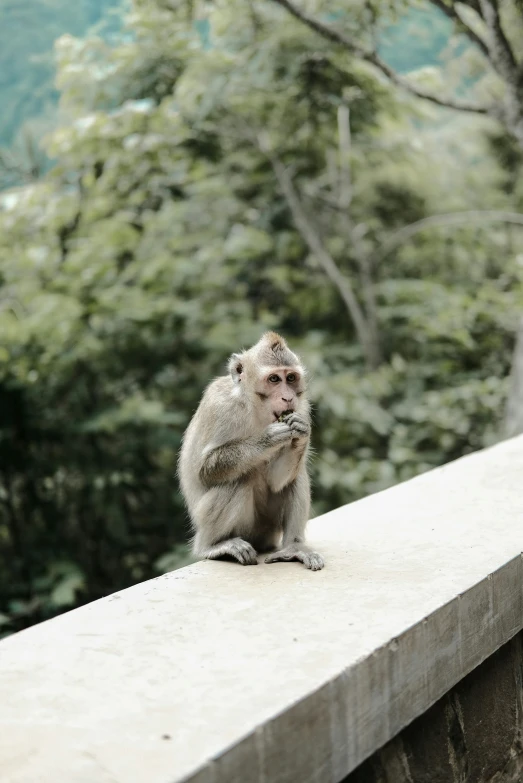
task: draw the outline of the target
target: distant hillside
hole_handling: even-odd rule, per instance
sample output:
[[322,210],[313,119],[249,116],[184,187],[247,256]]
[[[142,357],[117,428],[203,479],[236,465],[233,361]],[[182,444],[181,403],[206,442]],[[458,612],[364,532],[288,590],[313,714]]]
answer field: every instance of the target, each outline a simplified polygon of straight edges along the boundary
[[58,98],[54,85],[53,44],[56,38],[65,33],[82,36],[103,17],[107,19],[106,29],[117,28],[117,16],[108,14],[120,5],[120,0],[23,0],[0,0],[0,104],[2,108],[0,116],[0,146],[11,146],[22,125],[29,120],[44,117],[54,112]]

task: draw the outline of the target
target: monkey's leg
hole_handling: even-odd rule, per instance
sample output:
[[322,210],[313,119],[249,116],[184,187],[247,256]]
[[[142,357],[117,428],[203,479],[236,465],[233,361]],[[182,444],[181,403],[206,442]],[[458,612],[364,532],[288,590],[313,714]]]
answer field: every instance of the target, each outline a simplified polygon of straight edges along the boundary
[[303,464],[295,482],[285,490],[283,516],[284,522],[282,548],[265,558],[266,563],[295,560],[302,562],[307,568],[314,571],[321,570],[324,566],[323,558],[304,543],[304,534],[309,512],[310,495],[309,482],[305,467]]
[[286,487],[296,480],[297,476],[300,471],[302,462],[307,444],[306,442],[293,441],[292,446],[284,448],[269,464],[267,471],[267,482],[272,492],[279,493]]
[[242,534],[247,535],[252,531],[254,517],[253,488],[248,484],[241,485],[231,484],[214,488],[205,495],[197,506],[194,518],[194,522],[197,530],[193,545],[193,552],[202,558],[213,559],[230,556],[243,565],[257,565],[257,554],[252,544],[242,538]]

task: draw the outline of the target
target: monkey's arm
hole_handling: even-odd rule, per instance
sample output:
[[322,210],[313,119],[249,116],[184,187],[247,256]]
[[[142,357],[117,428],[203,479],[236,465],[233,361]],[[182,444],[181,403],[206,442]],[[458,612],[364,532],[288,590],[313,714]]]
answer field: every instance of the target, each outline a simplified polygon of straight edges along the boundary
[[291,428],[284,422],[275,422],[267,427],[261,436],[254,436],[239,440],[233,440],[215,447],[211,447],[204,451],[203,459],[199,473],[200,480],[207,488],[235,481],[247,474],[269,458],[271,453],[292,441],[293,434]]

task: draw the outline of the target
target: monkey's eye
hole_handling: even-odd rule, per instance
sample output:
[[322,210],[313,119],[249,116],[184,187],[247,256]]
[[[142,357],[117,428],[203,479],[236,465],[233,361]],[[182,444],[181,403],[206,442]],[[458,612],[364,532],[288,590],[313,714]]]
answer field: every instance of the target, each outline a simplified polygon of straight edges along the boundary
[[281,380],[279,376],[275,374],[269,376],[268,381],[271,383],[277,383]]
[[287,382],[292,383],[296,381],[297,379],[297,378],[296,374],[292,373],[291,373],[287,375]]

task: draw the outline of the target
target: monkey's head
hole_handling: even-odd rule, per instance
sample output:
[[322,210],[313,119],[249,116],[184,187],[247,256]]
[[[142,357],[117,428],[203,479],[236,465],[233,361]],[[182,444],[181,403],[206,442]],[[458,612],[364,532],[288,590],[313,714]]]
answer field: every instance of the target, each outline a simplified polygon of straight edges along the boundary
[[263,335],[259,342],[248,350],[231,356],[228,367],[234,384],[235,393],[242,396],[262,410],[264,419],[268,422],[277,421],[284,412],[299,411],[306,390],[305,371],[298,358],[288,347],[284,339],[275,332],[268,332]]

